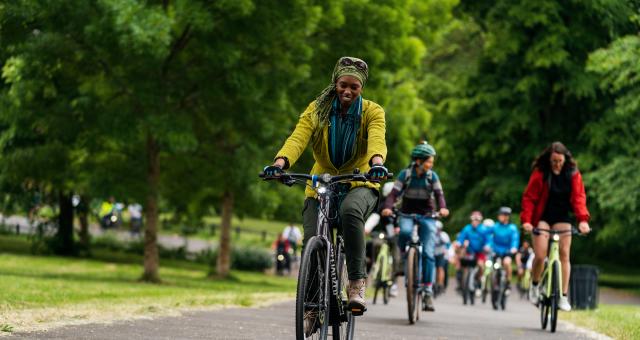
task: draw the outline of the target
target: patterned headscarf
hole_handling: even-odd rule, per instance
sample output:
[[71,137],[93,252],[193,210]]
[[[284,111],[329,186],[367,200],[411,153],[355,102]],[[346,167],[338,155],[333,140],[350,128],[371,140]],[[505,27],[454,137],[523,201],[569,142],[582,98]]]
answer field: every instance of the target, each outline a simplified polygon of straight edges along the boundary
[[359,80],[363,88],[368,78],[368,66],[363,60],[353,57],[343,57],[338,60],[333,71],[331,84],[328,85],[320,94],[316,99],[316,107],[314,113],[319,120],[320,129],[316,130],[318,133],[321,129],[328,121],[329,116],[332,110],[332,103],[337,98],[336,83],[339,78],[346,75],[352,76]]

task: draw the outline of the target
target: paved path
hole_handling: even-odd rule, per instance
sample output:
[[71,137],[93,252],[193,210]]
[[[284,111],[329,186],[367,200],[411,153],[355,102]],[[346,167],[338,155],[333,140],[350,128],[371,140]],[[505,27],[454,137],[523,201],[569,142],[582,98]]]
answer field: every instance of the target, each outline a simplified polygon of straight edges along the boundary
[[[456,294],[451,292],[436,300],[436,313],[423,314],[424,318],[413,325],[408,325],[406,317],[406,303],[403,296],[391,300],[389,305],[369,305],[369,311],[362,317],[357,318],[356,339],[462,339],[588,339],[594,336],[563,323],[559,323],[556,335],[540,329],[537,309],[528,303],[514,296],[508,303],[507,311],[493,311],[489,305],[462,306],[461,298]],[[215,311],[186,313],[181,317],[169,317],[152,320],[142,320],[119,322],[106,325],[87,325],[63,328],[47,332],[13,335],[17,337],[27,339],[282,339],[294,339],[294,318],[293,301],[286,301],[268,307],[252,309],[242,308]]]

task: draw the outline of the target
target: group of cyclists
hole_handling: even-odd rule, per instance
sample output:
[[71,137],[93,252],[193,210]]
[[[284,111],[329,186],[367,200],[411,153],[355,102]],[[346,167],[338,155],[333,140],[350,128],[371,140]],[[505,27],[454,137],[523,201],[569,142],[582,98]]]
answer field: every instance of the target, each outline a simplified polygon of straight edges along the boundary
[[[383,198],[380,192],[380,183],[386,181],[389,171],[384,165],[387,152],[385,137],[386,124],[384,111],[380,105],[362,98],[362,90],[369,76],[369,67],[363,60],[352,57],[342,57],[336,62],[330,83],[301,115],[294,131],[274,158],[273,164],[263,168],[267,178],[276,178],[293,165],[302,154],[307,145],[311,143],[315,163],[310,173],[318,175],[326,173],[333,175],[353,173],[357,169],[367,174],[368,182],[352,182],[342,187],[339,193],[339,207],[340,227],[344,240],[348,275],[347,296],[349,309],[366,310],[365,294],[367,273],[366,269],[365,222],[376,209],[383,218],[396,217],[397,244],[400,258],[405,257],[405,248],[417,223],[421,246],[421,290],[424,310],[434,311],[434,286],[439,287],[447,275],[441,274],[438,281],[436,273],[446,268],[445,259],[449,259],[460,269],[460,254],[463,250],[482,269],[489,253],[500,259],[504,268],[509,268],[517,260],[519,271],[528,261],[532,266],[529,298],[537,304],[538,286],[546,254],[548,235],[535,233],[536,228],[557,230],[571,228],[569,214],[574,212],[581,233],[589,232],[589,218],[581,175],[570,153],[562,143],[556,142],[547,147],[535,160],[531,177],[523,196],[520,218],[525,232],[532,232],[534,258],[525,242],[520,253],[520,230],[511,222],[512,208],[502,207],[498,210],[497,221],[492,227],[482,224],[483,216],[478,210],[471,213],[469,222],[455,238],[451,252],[437,220],[449,216],[442,183],[434,168],[436,149],[425,141],[419,144],[411,151],[409,167],[399,172],[388,193]],[[318,215],[318,200],[313,188],[308,186],[303,210],[304,244],[315,234]],[[565,295],[568,289],[570,233],[560,239],[560,258],[563,268],[563,288],[560,309],[571,310]],[[512,271],[507,269],[507,282],[511,281]]]

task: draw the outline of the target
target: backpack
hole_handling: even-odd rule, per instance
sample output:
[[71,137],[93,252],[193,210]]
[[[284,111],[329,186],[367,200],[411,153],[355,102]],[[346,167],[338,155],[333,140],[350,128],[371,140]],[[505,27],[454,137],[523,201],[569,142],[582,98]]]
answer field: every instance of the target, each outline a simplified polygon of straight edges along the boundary
[[[407,188],[410,183],[411,179],[413,166],[410,166],[404,170],[405,178],[403,185],[403,192]],[[430,195],[433,195],[433,172],[432,170],[428,170],[426,174],[425,179],[427,186],[430,190]]]

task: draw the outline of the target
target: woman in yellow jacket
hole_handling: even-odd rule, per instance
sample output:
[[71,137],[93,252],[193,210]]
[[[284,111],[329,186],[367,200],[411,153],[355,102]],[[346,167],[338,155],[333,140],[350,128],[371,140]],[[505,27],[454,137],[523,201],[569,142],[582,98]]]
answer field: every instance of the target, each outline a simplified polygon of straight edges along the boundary
[[[347,174],[358,168],[369,173],[375,181],[363,183],[354,181],[344,189],[346,194],[339,208],[343,233],[349,282],[348,289],[349,307],[365,310],[365,249],[364,222],[377,206],[379,185],[377,181],[385,179],[389,172],[383,165],[387,150],[385,139],[385,113],[381,106],[373,102],[362,98],[361,91],[368,78],[368,66],[363,60],[351,57],[341,57],[334,68],[331,83],[307,108],[301,115],[295,129],[275,158],[273,165],[265,167],[264,171],[266,176],[276,176],[293,165],[311,140],[315,162],[310,174]],[[304,244],[315,234],[318,211],[318,201],[313,190],[307,187],[303,214]]]

